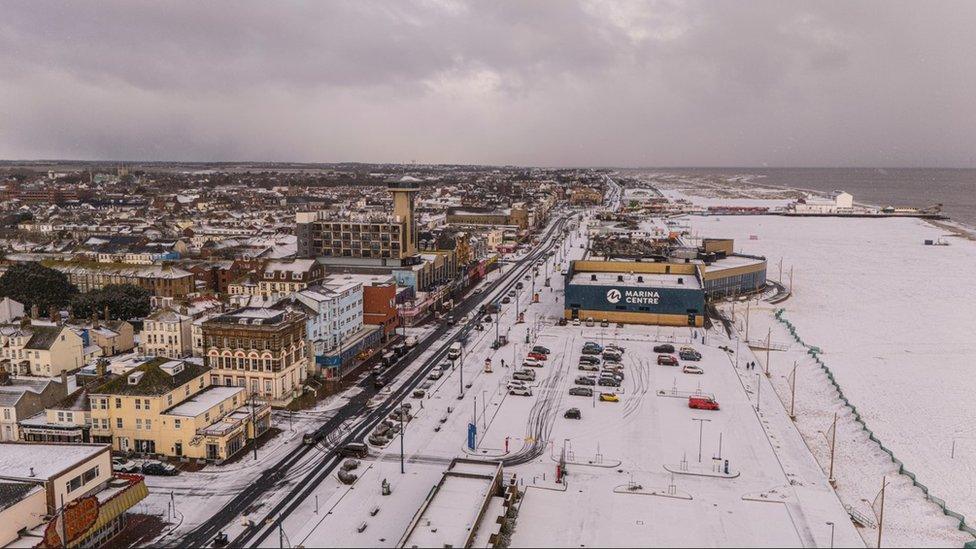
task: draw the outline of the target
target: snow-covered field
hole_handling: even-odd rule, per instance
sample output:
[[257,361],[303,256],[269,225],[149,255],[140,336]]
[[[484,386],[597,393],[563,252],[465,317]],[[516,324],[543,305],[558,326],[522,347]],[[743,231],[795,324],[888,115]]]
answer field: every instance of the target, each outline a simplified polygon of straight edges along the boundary
[[[976,242],[948,236],[949,246],[925,246],[922,241],[946,235],[945,231],[915,219],[786,218],[773,216],[688,217],[691,228],[698,236],[735,237],[736,251],[768,257],[770,278],[779,278],[778,263],[782,258],[784,284],[793,268],[793,296],[780,305],[805,342],[823,349],[822,360],[830,367],[845,394],[877,436],[934,495],[944,498],[951,509],[976,518],[976,425],[971,411],[976,382],[972,372],[976,349],[972,334],[976,333],[976,294],[968,289],[976,267]],[[820,422],[818,429],[827,430],[839,401],[825,376],[797,345],[791,353],[772,353],[774,376],[781,394],[789,395],[785,377],[795,360],[799,360],[798,399],[805,403],[798,411],[800,425],[807,420]],[[850,455],[850,450],[869,447],[852,442],[860,436],[849,419],[850,432],[839,427],[837,473],[842,497],[873,500],[881,485],[881,474],[894,475],[894,467],[881,468],[888,456]],[[931,515],[933,505],[910,504],[909,488],[903,486],[906,508],[914,511],[898,520],[896,506],[889,506],[887,520],[901,524],[904,544],[921,543],[958,545],[972,537],[952,530],[954,521]],[[767,327],[773,326],[773,341],[789,342],[789,333],[771,318],[773,307],[767,306],[751,315],[751,339],[765,338]],[[826,464],[825,442],[815,433],[805,436],[811,447]],[[944,521],[950,529],[943,538],[924,525],[930,517],[933,528]],[[856,470],[844,487],[844,467]],[[743,304],[736,311],[740,326],[744,325]],[[852,448],[844,448],[843,437],[850,437]],[[868,503],[855,501],[869,515]],[[894,482],[908,484],[904,476]]]

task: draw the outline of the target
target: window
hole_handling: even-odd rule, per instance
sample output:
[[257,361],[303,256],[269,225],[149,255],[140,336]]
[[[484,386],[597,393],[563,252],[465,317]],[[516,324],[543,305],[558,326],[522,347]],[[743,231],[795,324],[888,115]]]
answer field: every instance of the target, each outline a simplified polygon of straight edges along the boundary
[[118,429],[123,429],[123,419],[121,418],[116,418],[116,425]]
[[137,410],[141,409],[141,399],[137,398],[135,400],[135,409]]
[[77,476],[72,479],[66,483],[66,491],[70,493],[78,489],[82,486],[82,481],[81,476]]
[[141,418],[137,418],[135,421],[136,428],[137,430],[142,428],[142,420]]
[[58,422],[64,422],[65,420],[64,412],[62,411],[58,411],[57,414],[57,418]]
[[176,429],[180,429],[181,427],[181,419],[174,419],[174,428]]
[[97,478],[99,474],[99,470],[98,466],[97,466],[84,472],[82,476],[82,484],[86,484]]
[[115,407],[116,409],[120,409],[122,406],[122,402],[121,398],[116,397],[115,400]]
[[151,430],[152,428],[152,420],[150,419],[146,419],[145,422],[145,429],[147,430]]
[[3,412],[4,418],[6,420],[7,420],[11,419],[10,410],[9,408],[5,408]]

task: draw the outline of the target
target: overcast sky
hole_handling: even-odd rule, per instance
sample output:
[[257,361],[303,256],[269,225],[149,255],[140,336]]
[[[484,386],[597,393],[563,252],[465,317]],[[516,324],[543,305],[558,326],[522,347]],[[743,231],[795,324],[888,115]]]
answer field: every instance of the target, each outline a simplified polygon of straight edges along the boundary
[[760,2],[480,1],[231,2],[122,2],[4,2],[0,7],[0,158],[422,162],[540,165],[689,166],[976,166],[976,2]]

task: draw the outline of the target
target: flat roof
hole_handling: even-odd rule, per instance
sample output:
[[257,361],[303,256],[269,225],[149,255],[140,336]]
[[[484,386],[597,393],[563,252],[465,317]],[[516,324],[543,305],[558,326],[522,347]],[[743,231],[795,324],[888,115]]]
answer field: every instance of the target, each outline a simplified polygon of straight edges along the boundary
[[415,526],[403,543],[403,547],[465,547],[471,529],[475,527],[475,523],[492,484],[492,479],[477,477],[447,475],[423,512]]
[[4,442],[0,444],[0,477],[33,481],[48,480],[68,469],[106,450],[110,446],[105,444],[55,444]]
[[196,417],[238,393],[243,393],[247,390],[243,387],[232,386],[230,387],[224,386],[211,386],[162,413],[169,415],[188,417]]
[[[584,286],[608,286],[621,285],[630,287],[649,288],[672,288],[677,289],[700,290],[702,286],[695,275],[687,274],[665,274],[643,273],[637,274],[606,272],[582,272],[574,274],[569,284]],[[618,276],[623,276],[623,281],[618,281]],[[639,276],[642,281],[638,281]],[[683,281],[679,284],[679,279]]]

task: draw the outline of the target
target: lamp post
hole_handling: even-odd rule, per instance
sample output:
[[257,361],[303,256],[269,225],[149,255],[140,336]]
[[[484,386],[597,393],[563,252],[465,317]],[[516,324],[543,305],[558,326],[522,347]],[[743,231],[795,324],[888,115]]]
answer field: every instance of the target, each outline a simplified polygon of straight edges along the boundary
[[698,462],[701,463],[702,457],[702,450],[703,428],[703,423],[712,421],[710,419],[700,418],[692,418],[692,421],[698,421],[700,426],[698,458]]
[[833,549],[834,545],[834,534],[835,526],[834,522],[829,521],[825,524],[830,526],[830,546],[829,544],[830,549]]

